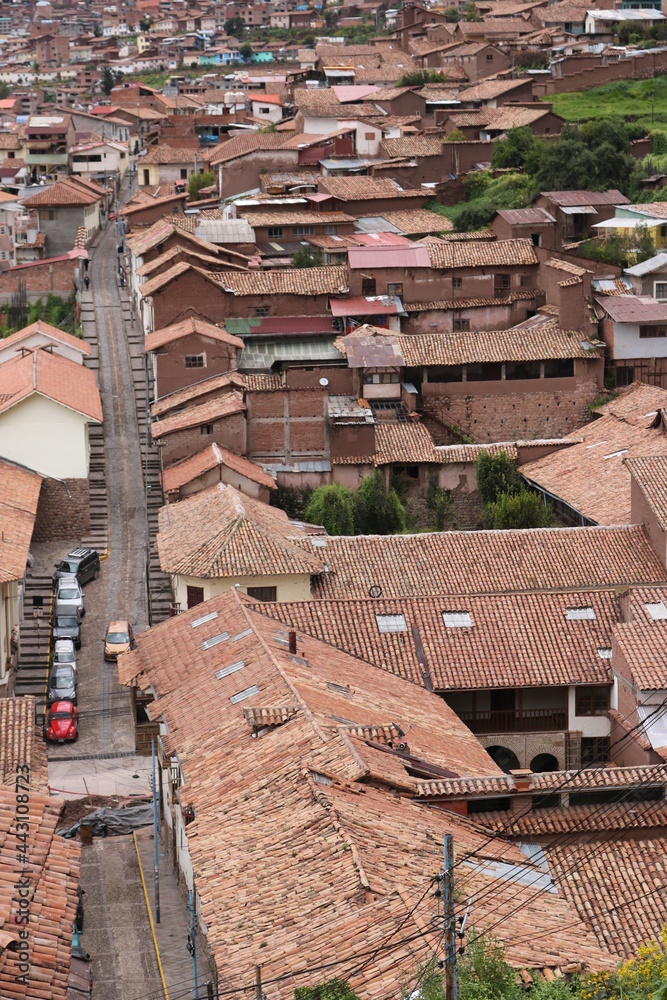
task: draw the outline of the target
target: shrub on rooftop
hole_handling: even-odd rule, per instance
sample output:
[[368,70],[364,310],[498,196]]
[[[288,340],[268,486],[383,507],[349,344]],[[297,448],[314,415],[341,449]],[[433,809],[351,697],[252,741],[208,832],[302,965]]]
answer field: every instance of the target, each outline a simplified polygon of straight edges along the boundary
[[355,534],[355,495],[349,488],[339,484],[329,484],[317,488],[313,493],[303,515],[306,522],[323,526],[331,536],[351,535]]
[[518,493],[521,487],[522,481],[514,462],[506,452],[495,454],[483,450],[477,459],[476,468],[477,487],[483,504],[495,503],[501,495]]
[[541,496],[537,493],[522,486],[518,493],[504,493],[500,495],[497,501],[486,505],[484,509],[484,517],[485,525],[495,530],[547,527],[551,526],[554,520],[552,507],[544,502]]
[[360,487],[355,496],[355,524],[357,532],[361,534],[391,534],[405,530],[407,518],[406,511],[395,489],[386,490],[384,476],[379,469],[373,475],[364,477]]

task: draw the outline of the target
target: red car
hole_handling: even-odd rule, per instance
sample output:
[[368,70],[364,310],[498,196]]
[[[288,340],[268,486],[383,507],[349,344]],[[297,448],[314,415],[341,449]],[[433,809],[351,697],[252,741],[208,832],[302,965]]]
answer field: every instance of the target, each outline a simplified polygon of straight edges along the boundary
[[78,709],[69,701],[56,701],[50,706],[47,719],[46,740],[59,743],[76,740],[78,735]]

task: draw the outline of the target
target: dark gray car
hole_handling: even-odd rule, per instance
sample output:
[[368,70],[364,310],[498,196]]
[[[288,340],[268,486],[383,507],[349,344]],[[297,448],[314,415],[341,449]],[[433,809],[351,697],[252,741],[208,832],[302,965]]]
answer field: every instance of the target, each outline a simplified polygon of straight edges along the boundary
[[74,575],[82,585],[90,580],[98,578],[100,567],[100,558],[96,550],[87,548],[73,549],[57,566],[53,578],[54,583],[59,577]]
[[52,624],[51,642],[54,644],[60,639],[72,639],[75,649],[81,649],[81,636],[78,609],[72,605],[60,604],[55,608]]
[[76,668],[71,664],[56,663],[52,668],[49,675],[47,691],[47,700],[49,704],[56,701],[69,701],[76,705],[77,701],[77,679]]

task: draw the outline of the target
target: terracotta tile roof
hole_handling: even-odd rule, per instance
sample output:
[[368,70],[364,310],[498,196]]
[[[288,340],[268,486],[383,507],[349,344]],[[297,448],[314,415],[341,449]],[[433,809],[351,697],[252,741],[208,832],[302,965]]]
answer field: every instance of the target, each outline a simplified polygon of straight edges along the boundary
[[520,814],[515,818],[504,812],[486,812],[474,815],[485,826],[493,831],[518,837],[543,837],[568,833],[581,834],[610,831],[627,831],[639,829],[667,828],[667,806],[662,803],[651,802],[647,803],[630,801],[606,805],[576,805],[535,810],[524,815]]
[[0,782],[11,787],[16,786],[16,777],[19,765],[27,765],[30,770],[30,789],[48,795],[48,768],[45,745],[42,735],[35,722],[36,700],[31,696],[0,699]]
[[0,365],[0,413],[10,408],[35,393],[44,396],[80,413],[96,423],[101,423],[103,419],[101,401],[93,371],[75,362],[44,350],[37,349]]
[[184,242],[196,245],[206,252],[215,256],[220,254],[220,247],[194,235],[195,218],[187,216],[175,215],[159,220],[147,229],[128,236],[126,241],[128,248],[135,257],[142,257],[151,250],[156,248],[175,234],[182,238]]
[[153,331],[145,336],[145,351],[154,351],[165,345],[189,336],[196,335],[228,344],[242,351],[244,344],[240,338],[230,335],[223,326],[219,326],[195,316],[192,316],[162,329]]
[[442,138],[436,135],[420,135],[418,136],[405,136],[397,138],[384,139],[380,145],[382,153],[389,158],[397,157],[434,156],[443,156]]
[[88,355],[92,352],[90,346],[87,342],[41,320],[40,320],[0,340],[0,346],[3,350],[10,346],[16,346],[18,351],[22,342],[36,333],[40,333],[52,340],[79,351],[83,355]]
[[525,209],[507,210],[498,210],[496,214],[511,225],[530,225],[556,222],[554,218],[545,208],[523,208]]
[[476,298],[437,300],[425,302],[402,303],[405,313],[435,310],[446,310],[476,308],[483,308],[500,305],[509,305],[517,301],[527,301],[535,298],[539,290],[535,288],[519,290],[501,298]]
[[438,365],[457,365],[469,363],[537,360],[567,358],[583,358],[596,357],[595,353],[583,346],[580,333],[542,327],[531,330],[480,331],[468,332],[449,332],[445,334],[421,334],[396,336],[396,342],[407,367]]
[[[647,410],[648,405],[641,391],[631,395],[636,410],[623,417],[607,412],[607,407],[601,407],[602,416],[570,435],[582,442],[521,466],[521,473],[531,482],[563,500],[589,520],[599,524],[623,524],[631,522],[631,476],[627,461],[634,459],[656,465],[667,455],[667,439],[656,411]],[[667,406],[667,390],[660,390],[663,395],[663,405]]]
[[224,466],[252,481],[269,489],[276,489],[275,479],[255,463],[244,457],[237,455],[214,442],[194,455],[179,462],[165,469],[162,474],[162,485],[165,493],[177,492],[181,487],[217,467]]
[[213,167],[222,163],[226,163],[255,151],[279,149],[291,136],[282,133],[258,132],[247,132],[235,136],[221,143],[212,150],[208,166]]
[[393,180],[389,178],[376,178],[368,176],[348,176],[344,177],[324,177],[320,179],[320,186],[335,198],[343,202],[361,200],[368,200],[423,197],[425,202],[429,196],[427,190],[415,189],[403,189]]
[[185,404],[203,396],[221,389],[227,389],[231,387],[242,390],[247,387],[249,376],[241,374],[236,371],[230,371],[208,378],[162,397],[152,404],[151,411],[153,417],[159,417],[172,410],[180,410]]
[[[150,276],[160,269],[165,270],[168,263],[178,258],[184,261],[206,268],[219,269],[221,264],[220,258],[196,251],[192,246],[175,245],[135,270],[138,277],[150,280]],[[226,267],[236,268],[238,265],[225,262]]]
[[104,190],[95,185],[95,189],[72,179],[65,179],[45,187],[36,193],[24,199],[22,203],[25,207],[30,208],[68,206],[82,206],[94,204],[104,196]]
[[[553,877],[558,878],[565,872],[576,870],[577,878],[566,878],[561,882],[565,897],[574,905],[586,925],[603,945],[616,955],[626,958],[635,955],[640,945],[650,939],[658,938],[667,918],[667,903],[665,899],[667,886],[664,831],[639,837],[605,833],[602,837],[582,839],[575,843],[560,842],[557,846],[544,846]],[[651,898],[642,898],[645,892],[652,892]]]
[[375,453],[364,456],[331,457],[332,465],[346,465],[369,464],[379,467],[384,465],[423,462],[436,464],[438,460],[438,451],[427,428],[421,423],[385,421],[378,421],[375,426]]
[[667,598],[664,590],[646,590],[633,591],[631,595],[631,616],[628,621],[617,625],[614,630],[614,650],[618,650],[630,671],[633,682],[640,691],[660,691],[667,688],[667,621],[661,617],[654,618],[648,606],[656,606],[655,610],[660,614]]
[[170,434],[183,430],[218,421],[245,411],[246,407],[241,394],[236,391],[232,391],[187,408],[184,411],[166,415],[163,419],[151,423],[151,433],[153,440],[158,440]]
[[650,454],[644,457],[629,457],[625,458],[625,464],[632,478],[638,485],[646,501],[656,518],[658,524],[662,531],[667,531],[667,455]]
[[274,295],[299,295],[308,296],[340,294],[348,290],[347,267],[338,265],[297,269],[270,270],[254,273],[219,272],[210,276],[212,281],[226,291],[235,296]]
[[[666,765],[616,766],[608,766],[550,772],[531,773],[527,792],[561,791],[565,792],[602,789],[626,789],[642,785],[646,787],[662,785],[667,775]],[[454,798],[477,797],[485,795],[512,795],[518,791],[514,778],[510,775],[506,774],[491,778],[440,778],[416,783],[416,796],[426,798]]]
[[[386,600],[381,598],[358,601],[312,601],[262,605],[263,612],[295,628],[415,683],[426,686],[425,673],[437,692],[516,687],[566,686],[576,684],[611,684],[609,661],[601,659],[598,650],[611,648],[612,627],[621,620],[620,604],[612,591],[579,593],[500,596],[458,596]],[[566,611],[580,607],[593,608],[595,620],[567,620]],[[402,631],[380,631],[380,618],[402,616]],[[469,616],[470,626],[447,627],[444,616],[448,613]],[[329,543],[321,554],[329,560]]]
[[[292,999],[295,983],[321,962],[323,934],[336,943],[337,974],[363,997],[397,996],[407,977],[414,976],[426,942],[435,946],[441,932],[431,926],[428,906],[409,915],[425,885],[425,874],[440,868],[443,833],[453,832],[456,860],[480,851],[488,838],[463,818],[394,794],[415,784],[398,750],[351,735],[359,726],[369,732],[396,724],[409,733],[409,756],[442,773],[496,775],[500,773],[441,699],[307,637],[298,636],[298,657],[289,657],[286,630],[251,610],[233,590],[138,636],[138,649],[120,658],[120,681],[153,688],[158,699],[149,709],[152,718],[163,717],[168,735],[161,739],[170,753],[177,752],[187,782],[179,788],[180,801],[192,806],[196,818],[188,828],[188,844],[213,960],[234,983],[251,981],[262,943],[271,931],[270,976],[286,978],[271,985],[274,1000]],[[588,932],[561,934],[555,929],[578,919],[561,897],[549,894],[534,903],[532,890],[464,865],[466,888],[480,899],[474,922],[478,929],[506,914],[497,931],[514,965],[556,965],[577,959],[594,968],[609,963]],[[295,716],[256,739],[244,716],[244,708],[272,710],[276,706],[297,706]],[[485,848],[485,856],[524,866],[527,859],[510,843]],[[360,964],[359,941],[372,950],[393,935],[397,939],[390,952]],[[217,633],[223,625],[235,642],[202,649],[202,641]],[[193,628],[204,610],[219,619]],[[224,670],[233,660],[244,665],[231,675]],[[247,905],[260,895],[264,902],[260,908]],[[245,696],[242,704],[233,703],[239,693]],[[265,862],[257,866],[258,850]],[[512,915],[518,902],[526,905]]]
[[501,442],[490,444],[457,444],[437,447],[437,452],[440,464],[476,463],[480,453],[497,454],[506,454],[515,461],[517,457],[517,442]]
[[484,532],[450,532],[409,535],[347,537],[327,538],[325,549],[313,549],[310,542],[299,543],[326,555],[330,572],[314,581],[313,596],[319,598],[367,598],[370,586],[380,586],[383,597],[473,594],[531,593],[556,590],[581,590],[596,587],[662,583],[667,576],[641,525],[615,528],[600,527]]
[[[521,87],[525,86],[526,82],[531,82],[526,78],[512,79],[500,78],[502,79],[487,80],[474,86],[460,90],[458,95],[458,99],[467,101],[476,100],[489,100],[501,96]],[[494,28],[502,31],[502,26],[496,21]],[[485,24],[484,29],[486,33],[487,28]],[[520,22],[516,24],[520,28]]]
[[195,149],[191,147],[183,148],[178,148],[166,145],[153,145],[141,159],[142,166],[146,164],[166,165],[189,164],[206,159],[206,154],[201,150]]
[[382,218],[400,230],[404,235],[413,235],[429,233],[438,233],[452,230],[453,224],[449,219],[426,209],[416,208],[405,211],[382,212]]
[[501,265],[514,266],[534,265],[538,263],[532,240],[515,239],[492,242],[479,241],[457,243],[457,242],[432,239],[428,244],[433,267],[444,269],[471,267],[484,267]]
[[552,113],[548,108],[538,106],[534,108],[520,107],[510,107],[506,105],[496,109],[492,109],[495,113],[489,118],[488,127],[494,131],[507,131],[513,128],[525,127],[535,123],[545,116]]
[[221,483],[179,502],[162,508],[159,513],[159,529],[156,543],[162,570],[168,573],[200,578],[251,577],[281,575],[308,575],[322,572],[323,562],[315,553],[295,544],[294,539],[304,536],[304,532],[290,521],[283,511],[241,494],[232,487]]
[[239,208],[239,212],[253,228],[268,226],[284,226],[319,225],[345,223],[351,223],[355,222],[355,217],[341,212],[334,212],[325,214],[312,211],[287,211],[283,212],[273,211],[262,212],[250,209]]
[[147,298],[190,270],[197,271],[201,274],[208,276],[210,272],[206,272],[186,261],[180,261],[161,273],[139,285],[139,291],[143,298]]
[[16,803],[16,788],[0,784],[0,924],[3,928],[4,945],[19,942],[19,900],[16,889],[18,876],[26,880],[30,903],[30,932],[27,943],[29,949],[28,972],[24,980],[25,964],[18,951],[6,946],[0,966],[0,995],[17,1000],[33,1000],[40,998],[51,1000],[67,1000],[73,925],[77,904],[77,888],[80,871],[80,843],[57,836],[61,803],[34,790],[30,791],[30,827],[26,841],[20,839],[15,827]]

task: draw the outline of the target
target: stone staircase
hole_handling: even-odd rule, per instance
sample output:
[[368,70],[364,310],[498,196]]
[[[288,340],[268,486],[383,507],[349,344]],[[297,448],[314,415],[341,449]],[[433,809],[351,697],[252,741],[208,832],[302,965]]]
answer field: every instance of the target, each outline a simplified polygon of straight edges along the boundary
[[50,659],[50,652],[52,581],[50,576],[32,575],[29,570],[25,583],[23,617],[20,627],[18,669],[14,684],[15,696],[34,695],[37,703],[36,708],[38,717],[44,713],[46,689]]

